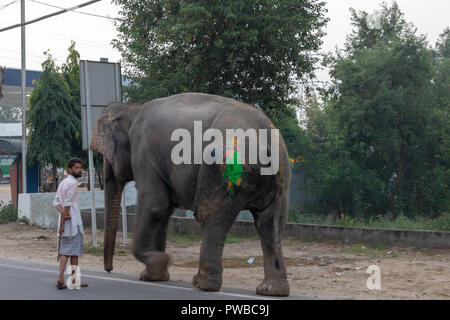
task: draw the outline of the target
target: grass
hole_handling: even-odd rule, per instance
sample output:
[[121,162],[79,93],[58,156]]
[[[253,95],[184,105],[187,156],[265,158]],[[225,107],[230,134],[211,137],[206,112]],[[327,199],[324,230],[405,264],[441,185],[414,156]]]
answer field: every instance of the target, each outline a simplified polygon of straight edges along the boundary
[[251,240],[255,240],[260,239],[256,236],[248,237],[235,235],[233,234],[228,233],[227,238],[225,242],[225,244],[241,243],[247,241]]
[[182,234],[178,234],[171,230],[169,230],[167,238],[167,241],[172,243],[176,246],[182,248],[186,248],[199,243],[201,239],[200,240],[200,236],[196,233],[192,231],[190,233]]
[[102,256],[103,254],[103,246],[94,247],[93,245],[89,244],[84,244],[83,247],[83,253],[86,254],[90,254],[98,256]]
[[288,221],[290,222],[308,224],[315,224],[336,226],[359,227],[410,230],[423,230],[446,231],[450,231],[450,213],[443,213],[438,217],[434,219],[430,219],[425,217],[417,217],[413,219],[401,214],[394,218],[390,218],[380,215],[364,219],[351,217],[342,213],[338,216],[332,215],[324,216],[305,213],[301,213],[294,208],[290,208]]

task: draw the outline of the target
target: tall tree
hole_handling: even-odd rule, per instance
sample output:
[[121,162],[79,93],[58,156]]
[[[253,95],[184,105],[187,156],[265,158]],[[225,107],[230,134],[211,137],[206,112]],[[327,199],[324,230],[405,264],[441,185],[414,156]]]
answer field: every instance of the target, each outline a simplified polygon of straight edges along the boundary
[[381,41],[388,41],[393,38],[407,38],[416,37],[416,28],[412,23],[408,23],[404,18],[404,14],[400,9],[397,3],[394,0],[390,6],[384,1],[380,6],[380,10],[376,10],[371,13],[364,11],[358,11],[353,8],[350,9],[351,15],[351,23],[354,28],[351,33],[347,36],[347,40],[344,46],[346,55],[358,55],[362,50],[375,48],[373,47]]
[[[79,64],[80,54],[75,48],[76,43],[73,41],[68,49],[69,53],[66,59],[66,62],[62,64],[61,69],[64,79],[68,86],[71,100],[73,114],[79,118],[79,125],[75,132],[75,139],[73,139],[72,151],[72,155],[83,160],[83,169],[88,170],[89,166],[87,152],[82,149],[82,138],[81,115],[80,77],[80,69]],[[94,153],[94,165],[101,187],[102,187],[103,172],[102,168],[103,164],[103,159],[101,155],[97,153]],[[88,183],[88,188],[91,186]]]
[[68,49],[69,53],[66,59],[66,62],[62,64],[61,69],[64,79],[68,85],[70,94],[74,107],[77,113],[81,113],[80,108],[80,72],[79,62],[80,56],[79,52],[75,48],[75,42],[71,40],[71,44]]
[[425,200],[433,209],[437,213],[450,209],[450,29],[446,28],[437,41],[433,54],[433,58],[434,72],[432,84],[432,109],[431,120],[427,128],[428,139],[427,144],[430,150],[430,160],[433,165],[433,170],[428,180],[430,185],[429,191],[426,195]]
[[87,169],[87,156],[86,152],[82,150],[82,143],[81,112],[80,82],[80,73],[79,62],[80,54],[75,48],[75,42],[72,41],[70,46],[68,49],[69,53],[66,59],[66,62],[61,65],[61,74],[68,87],[72,113],[79,118],[78,126],[75,131],[75,136],[73,140],[72,151],[71,150],[72,155],[82,159],[84,168]]
[[322,112],[314,112],[309,132],[319,151],[306,166],[310,174],[314,176],[316,190],[322,207],[332,210],[368,216],[390,212],[394,214],[403,213],[408,215],[432,213],[446,208],[445,204],[436,205],[436,201],[429,201],[433,196],[433,190],[439,189],[441,193],[449,190],[430,183],[437,177],[432,140],[435,135],[430,135],[429,131],[432,121],[432,84],[433,70],[430,50],[424,36],[418,35],[414,26],[406,21],[396,2],[389,6],[384,2],[376,15],[352,10],[351,20],[355,30],[348,36],[344,49],[337,52],[329,59],[333,84],[323,97],[326,102]]
[[215,1],[195,0],[183,1],[165,0],[161,1],[113,0],[123,8],[120,13],[121,19],[117,21],[118,38],[112,44],[121,52],[126,76],[131,79],[131,84],[125,93],[129,100],[144,101],[154,98],[187,91],[203,92],[231,97],[260,106],[275,120],[292,115],[289,105],[292,103],[291,95],[296,89],[294,80],[312,75],[316,58],[310,54],[319,49],[324,26],[328,20],[324,16],[326,3],[316,0],[229,0]]
[[[53,170],[53,177],[56,177],[56,169],[59,167],[65,167],[67,161],[72,155],[72,148],[75,142],[77,129],[80,127],[80,121],[73,111],[73,105],[69,87],[63,76],[59,73],[60,68],[55,65],[55,62],[50,53],[46,52],[47,58],[42,65],[43,71],[39,78],[36,88],[32,91],[28,111],[27,125],[29,130],[28,155],[30,161],[37,160],[40,164],[51,165]],[[56,191],[56,179],[53,179],[52,191]]]

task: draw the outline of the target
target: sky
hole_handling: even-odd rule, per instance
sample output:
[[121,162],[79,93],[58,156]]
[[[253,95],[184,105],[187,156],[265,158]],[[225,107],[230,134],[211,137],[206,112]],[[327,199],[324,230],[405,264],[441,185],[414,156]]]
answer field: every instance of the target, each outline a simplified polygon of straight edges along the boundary
[[[75,12],[69,12],[26,26],[26,68],[30,70],[41,70],[41,63],[45,60],[44,51],[49,50],[59,66],[64,62],[68,54],[67,50],[72,40],[76,42],[76,48],[80,54],[80,59],[94,60],[98,61],[102,57],[108,58],[110,62],[119,62],[120,58],[119,52],[111,46],[111,40],[115,38],[117,33],[111,19],[87,15]],[[430,44],[434,45],[439,36],[445,28],[450,26],[449,14],[450,10],[450,0],[397,0],[401,11],[405,13],[406,20],[415,24],[419,34],[426,34]],[[326,7],[328,11],[326,15],[330,20],[325,30],[327,34],[323,39],[323,45],[320,52],[334,51],[335,47],[342,48],[347,34],[351,33],[350,16],[350,8],[372,12],[380,7],[382,0],[326,0]],[[20,27],[0,33],[0,65],[13,68],[21,68],[21,45]],[[0,0],[0,29],[20,22],[20,0]],[[117,17],[120,8],[108,0],[104,0],[78,10],[104,16]],[[60,10],[36,2],[32,0],[25,0],[26,21]],[[40,2],[61,7],[67,8],[89,1],[87,0],[38,0]],[[326,70],[318,70],[316,74],[318,79],[325,82],[329,79]]]

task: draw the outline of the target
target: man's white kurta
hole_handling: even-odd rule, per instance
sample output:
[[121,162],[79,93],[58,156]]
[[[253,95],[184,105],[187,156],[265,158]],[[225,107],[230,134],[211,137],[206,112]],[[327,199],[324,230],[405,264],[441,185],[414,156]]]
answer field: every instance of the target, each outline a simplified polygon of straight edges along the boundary
[[[78,183],[76,178],[70,175],[60,183],[57,190],[53,204],[54,207],[60,205],[64,208],[65,207],[70,207],[70,213],[71,219],[65,221],[63,237],[70,236],[75,236],[77,232],[77,226],[79,226],[80,232],[84,235],[84,231],[81,216],[79,202],[78,187]],[[61,214],[59,214],[58,223],[58,234],[61,221]]]

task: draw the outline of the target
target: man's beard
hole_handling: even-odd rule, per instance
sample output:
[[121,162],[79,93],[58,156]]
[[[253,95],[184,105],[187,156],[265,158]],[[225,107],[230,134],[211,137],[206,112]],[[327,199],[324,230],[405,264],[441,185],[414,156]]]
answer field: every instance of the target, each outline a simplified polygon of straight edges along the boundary
[[82,173],[72,173],[71,175],[75,177],[76,178],[78,178],[82,176]]

